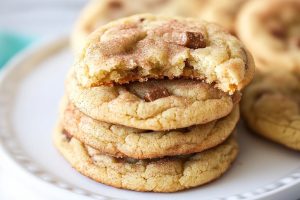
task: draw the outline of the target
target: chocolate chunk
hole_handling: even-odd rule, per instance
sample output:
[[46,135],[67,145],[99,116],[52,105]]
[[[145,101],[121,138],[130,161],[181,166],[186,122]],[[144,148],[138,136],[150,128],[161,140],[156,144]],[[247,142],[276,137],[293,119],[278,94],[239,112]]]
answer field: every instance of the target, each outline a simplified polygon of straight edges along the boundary
[[183,45],[189,48],[195,49],[200,48],[205,48],[206,46],[205,40],[203,35],[199,32],[184,32],[186,33],[182,33],[182,41]]
[[151,102],[157,99],[165,97],[170,96],[170,95],[167,89],[166,88],[162,88],[159,87],[155,88],[145,93],[144,98],[145,101],[150,102]]
[[279,23],[269,23],[268,26],[269,30],[273,36],[279,38],[279,39],[283,39],[286,38],[286,32],[283,26]]
[[201,32],[191,32],[188,31],[184,32],[173,32],[172,34],[166,33],[164,36],[167,41],[170,42],[193,49],[201,48],[205,48],[206,46],[205,38]]
[[118,9],[122,8],[122,3],[121,2],[117,0],[112,0],[114,1],[109,2],[108,6],[111,8],[116,9]]
[[62,132],[65,136],[68,142],[72,139],[73,136],[67,131],[66,130],[62,130],[64,131]]

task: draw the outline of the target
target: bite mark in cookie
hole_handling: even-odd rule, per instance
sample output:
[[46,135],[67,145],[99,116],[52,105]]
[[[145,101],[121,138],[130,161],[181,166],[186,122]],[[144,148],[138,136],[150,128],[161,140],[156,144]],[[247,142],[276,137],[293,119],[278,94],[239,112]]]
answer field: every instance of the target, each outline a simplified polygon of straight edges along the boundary
[[81,53],[78,57],[74,67],[77,80],[84,87],[91,87],[103,85],[123,84],[135,81],[143,82],[149,79],[182,78],[202,80],[209,84],[213,84],[218,88],[225,92],[232,94],[247,85],[252,78],[254,71],[254,64],[251,56],[247,51],[245,56],[244,46],[238,39],[234,37],[217,25],[189,18],[184,18],[168,17],[149,15],[136,15],[110,23],[100,28],[91,35]]

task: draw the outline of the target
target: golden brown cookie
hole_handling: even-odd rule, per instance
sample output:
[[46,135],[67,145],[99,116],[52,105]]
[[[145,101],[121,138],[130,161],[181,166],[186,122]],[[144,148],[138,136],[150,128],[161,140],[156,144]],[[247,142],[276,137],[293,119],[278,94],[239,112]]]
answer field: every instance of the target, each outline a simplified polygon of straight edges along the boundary
[[192,80],[149,80],[143,83],[133,82],[123,85],[117,85],[113,87],[107,86],[101,86],[89,88],[84,88],[79,85],[71,72],[66,84],[66,93],[71,102],[82,112],[91,117],[100,121],[132,127],[140,129],[151,130],[168,130],[188,127],[198,124],[204,124],[227,115],[232,111],[233,107],[239,100],[239,92],[232,96],[223,92],[204,82]]
[[239,119],[239,110],[238,106],[227,116],[221,119],[217,120],[201,125],[195,125],[191,127],[181,129],[166,131],[150,131],[138,129],[97,121],[79,111],[76,107],[69,102],[65,101],[62,107],[62,124],[65,130],[80,141],[96,149],[103,154],[108,154],[117,157],[129,157],[137,159],[155,158],[169,156],[188,154],[200,152],[218,145],[228,138],[233,131]]
[[222,26],[232,33],[235,33],[235,27],[236,17],[238,13],[243,5],[248,0],[208,0],[210,1],[206,1],[203,7],[199,13],[199,17],[202,19],[220,24]]
[[188,4],[185,0],[140,0],[136,1],[128,0],[91,0],[85,7],[81,12],[75,24],[74,30],[72,31],[71,40],[72,47],[75,52],[81,49],[88,35],[101,26],[113,20],[120,18],[129,16],[135,14],[148,12],[155,13],[161,13],[169,15],[178,15],[182,16],[191,17],[197,16],[203,4],[204,0],[189,0]]
[[237,24],[237,34],[254,56],[257,63],[262,63],[257,67],[263,70],[274,70],[284,68],[291,70],[294,69],[299,69],[300,65],[300,0],[253,0],[245,4],[238,17]]
[[243,96],[241,107],[242,114],[249,127],[258,134],[262,136],[285,146],[296,150],[300,150],[300,107],[299,109],[300,101],[300,79],[298,75],[283,71],[274,71],[276,72],[265,74],[258,74],[255,79],[245,90]]
[[121,19],[110,23],[98,29],[90,35],[83,49],[77,57],[74,67],[76,78],[82,87],[87,87],[103,85],[122,84],[134,81],[147,81],[148,79],[177,78],[185,78],[203,80],[226,92],[231,94],[241,89],[251,81],[254,71],[254,65],[252,57],[239,40],[225,31],[217,25],[190,18],[164,17],[147,14],[143,14]]
[[214,148],[203,152],[184,156],[169,157],[158,159],[139,160],[126,158],[126,159],[115,158],[107,155],[103,155],[96,150],[83,144],[74,138],[70,138],[68,134],[63,134],[62,128],[59,126],[54,135],[54,141],[55,145],[69,163],[78,171],[84,175],[94,180],[114,187],[132,190],[141,191],[168,192],[174,192],[198,186],[212,181],[218,178],[228,170],[231,164],[236,158],[238,151],[238,146],[233,138]]

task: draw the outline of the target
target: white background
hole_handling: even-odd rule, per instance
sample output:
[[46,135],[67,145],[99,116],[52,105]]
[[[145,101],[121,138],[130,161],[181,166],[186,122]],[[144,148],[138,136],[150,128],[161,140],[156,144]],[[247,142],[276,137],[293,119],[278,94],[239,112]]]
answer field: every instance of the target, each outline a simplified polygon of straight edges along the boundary
[[[0,31],[9,31],[13,33],[18,33],[25,36],[29,36],[38,39],[52,38],[62,34],[68,34],[71,30],[74,22],[80,10],[87,0],[0,0]],[[28,189],[26,185],[22,184],[22,181],[12,177],[13,172],[1,165],[1,157],[0,159],[0,200],[17,200],[21,199],[36,200],[43,200],[44,198]]]
[[39,37],[47,37],[70,32],[74,21],[78,15],[78,12],[87,1],[88,0],[0,0],[0,30],[9,30],[28,35],[31,35]]

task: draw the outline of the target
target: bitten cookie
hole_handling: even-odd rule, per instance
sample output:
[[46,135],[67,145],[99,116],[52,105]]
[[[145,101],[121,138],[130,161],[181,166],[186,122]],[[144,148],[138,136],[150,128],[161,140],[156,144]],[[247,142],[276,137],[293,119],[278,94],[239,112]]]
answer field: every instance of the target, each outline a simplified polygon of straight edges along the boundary
[[232,96],[219,90],[208,84],[200,81],[190,80],[154,80],[152,79],[142,83],[138,82],[134,82],[124,85],[117,85],[113,87],[107,86],[101,86],[89,88],[82,88],[77,82],[71,72],[66,83],[66,92],[69,99],[80,111],[91,117],[100,121],[132,127],[140,129],[151,130],[167,130],[183,128],[198,124],[203,124],[228,115],[232,110],[234,106],[240,99],[239,92]]
[[214,148],[203,152],[185,156],[166,157],[166,158],[147,160],[122,159],[100,154],[98,151],[85,145],[74,138],[70,138],[67,134],[63,134],[63,129],[59,126],[54,135],[54,141],[57,148],[65,158],[77,171],[94,180],[114,187],[132,190],[141,191],[168,192],[174,192],[198,186],[212,181],[218,178],[228,170],[231,164],[236,158],[238,151],[238,146],[233,138]]
[[246,88],[244,92],[241,107],[242,114],[246,122],[252,130],[253,130],[258,134],[285,146],[296,150],[300,150],[300,111],[299,107],[300,103],[300,81],[299,76],[285,71],[276,71],[270,74],[263,74],[257,75],[251,85]]
[[145,81],[149,79],[176,78],[185,78],[203,80],[226,92],[231,94],[247,85],[252,78],[254,71],[254,65],[252,57],[239,40],[225,31],[217,25],[190,18],[164,17],[147,14],[143,14],[121,19],[110,23],[99,28],[89,36],[83,49],[77,57],[74,67],[76,78],[82,87],[87,87],[103,85],[121,84],[133,81]]
[[117,157],[129,157],[137,159],[156,158],[167,156],[182,155],[200,152],[218,145],[228,138],[233,131],[239,119],[239,111],[238,106],[227,116],[221,119],[217,120],[201,125],[195,125],[191,127],[181,129],[166,131],[147,131],[98,121],[91,118],[82,113],[73,105],[65,99],[62,106],[62,119],[61,123],[66,131],[80,141],[96,149],[103,154],[108,154]]
[[129,16],[135,14],[148,12],[155,13],[161,13],[169,15],[176,15],[188,17],[195,17],[201,10],[204,0],[189,0],[188,4],[185,0],[140,0],[136,1],[126,0],[91,0],[85,7],[81,12],[75,24],[74,29],[71,36],[71,44],[74,51],[76,52],[82,48],[88,35],[101,26],[113,20],[120,18]]
[[300,65],[300,0],[253,0],[245,4],[242,10],[239,14],[237,22],[237,31],[238,35],[252,53],[257,63],[261,63],[256,66],[262,70],[274,70],[284,68],[291,70],[295,69],[299,69]]

